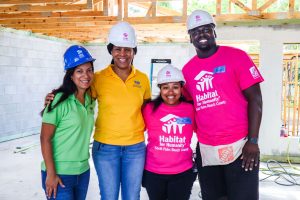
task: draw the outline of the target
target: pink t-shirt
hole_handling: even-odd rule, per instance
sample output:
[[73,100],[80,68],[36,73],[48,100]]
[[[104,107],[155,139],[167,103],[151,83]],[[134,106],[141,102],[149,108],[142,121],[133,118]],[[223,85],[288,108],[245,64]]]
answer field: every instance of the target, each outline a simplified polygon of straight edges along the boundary
[[243,95],[242,91],[257,83],[263,82],[263,78],[253,62],[247,54],[243,51],[232,47],[220,46],[215,54],[210,57],[201,59],[197,56],[193,57],[182,69],[184,77],[187,82],[185,88],[193,99],[196,113],[197,129],[197,137],[201,143],[214,146],[233,143],[244,137],[248,134],[247,101]]
[[192,135],[193,135],[194,121],[194,109],[192,104],[182,102],[175,106],[169,106],[163,103],[158,108],[154,113],[152,110],[153,104],[151,103],[147,104],[143,111],[143,114],[148,134],[148,141],[146,153],[145,169],[151,172],[161,174],[178,174],[192,168],[192,151],[190,147]]

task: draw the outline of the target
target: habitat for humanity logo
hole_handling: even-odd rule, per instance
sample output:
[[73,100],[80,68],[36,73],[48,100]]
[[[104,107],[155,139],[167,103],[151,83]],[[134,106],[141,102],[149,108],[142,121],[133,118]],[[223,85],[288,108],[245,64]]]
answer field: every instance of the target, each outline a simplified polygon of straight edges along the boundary
[[181,134],[182,134],[182,130],[186,123],[187,124],[191,124],[191,119],[189,118],[181,118],[177,116],[172,114],[169,114],[159,120],[165,123],[163,124],[162,128],[163,132],[170,134],[172,131],[175,135],[177,132],[177,131]]
[[203,92],[203,91],[208,90],[213,88],[213,86],[212,81],[214,77],[213,78],[213,73],[211,72],[206,71],[202,71],[193,79],[197,81],[196,85],[196,89]]
[[201,20],[201,16],[200,15],[196,15],[195,17],[195,21],[198,22],[202,21]]
[[128,33],[124,32],[126,33],[123,33],[123,41],[128,41]]

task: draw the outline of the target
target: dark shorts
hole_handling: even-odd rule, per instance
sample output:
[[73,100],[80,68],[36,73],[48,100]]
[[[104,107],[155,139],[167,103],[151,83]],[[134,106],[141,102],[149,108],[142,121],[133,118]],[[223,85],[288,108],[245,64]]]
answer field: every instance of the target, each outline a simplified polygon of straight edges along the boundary
[[242,167],[242,161],[240,157],[232,163],[227,165],[209,166],[202,167],[202,162],[200,152],[198,144],[196,151],[197,156],[196,161],[198,170],[199,182],[200,183],[202,199],[205,200],[243,200],[255,200],[259,199],[259,195],[258,191],[259,185],[259,166],[254,168],[252,171],[245,171]]

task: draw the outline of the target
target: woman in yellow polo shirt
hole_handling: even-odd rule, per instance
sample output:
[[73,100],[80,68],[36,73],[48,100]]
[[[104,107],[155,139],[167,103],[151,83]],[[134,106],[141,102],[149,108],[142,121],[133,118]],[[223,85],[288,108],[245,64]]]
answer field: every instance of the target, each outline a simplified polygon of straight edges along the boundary
[[64,58],[66,73],[64,77],[63,84],[52,93],[56,94],[53,102],[48,105],[43,112],[43,120],[41,132],[41,147],[44,160],[42,163],[42,185],[48,199],[65,200],[84,200],[86,196],[89,182],[90,173],[89,162],[89,146],[91,133],[94,125],[94,102],[91,97],[86,93],[92,83],[93,75],[93,63],[94,59],[85,48],[77,45],[73,45],[65,51]]
[[98,114],[95,126],[94,142],[92,152],[94,164],[98,175],[101,200],[117,200],[119,195],[120,185],[121,187],[122,200],[139,200],[145,157],[144,128],[145,127],[142,115],[141,108],[145,100],[151,99],[150,88],[150,84],[147,75],[136,69],[132,64],[134,56],[137,52],[136,38],[134,30],[131,25],[126,22],[120,22],[112,27],[109,34],[108,39],[109,44],[107,46],[108,51],[112,56],[112,62],[104,69],[95,73],[92,88],[92,96],[97,99],[98,105]]

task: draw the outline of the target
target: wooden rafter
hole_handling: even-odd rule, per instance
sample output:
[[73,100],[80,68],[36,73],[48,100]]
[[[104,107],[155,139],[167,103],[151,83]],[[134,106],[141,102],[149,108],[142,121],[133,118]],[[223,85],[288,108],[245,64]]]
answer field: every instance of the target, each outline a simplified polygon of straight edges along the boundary
[[295,0],[289,0],[289,12],[290,14],[294,12],[295,8]]
[[71,3],[78,2],[78,0],[1,0],[0,4],[33,4],[38,3],[42,4],[49,3]]
[[262,12],[268,8],[270,6],[278,0],[270,0],[268,1],[260,7],[257,9],[261,12]]
[[235,5],[239,7],[243,10],[247,12],[251,11],[251,9],[249,8],[241,2],[238,0],[231,0],[231,2],[235,4]]
[[59,4],[52,4],[45,6],[37,5],[23,4],[21,5],[16,5],[4,7],[0,7],[0,12],[4,13],[8,13],[30,11],[52,11],[50,12],[57,11],[77,11],[89,9],[88,6],[88,4],[75,4],[71,5]]
[[67,12],[23,12],[19,14],[0,13],[0,19],[14,18],[18,19],[37,18],[42,18],[57,17],[61,18],[62,17],[77,17],[92,16],[90,17],[104,16],[104,13],[101,11],[81,11],[77,12],[73,11],[69,11]]

